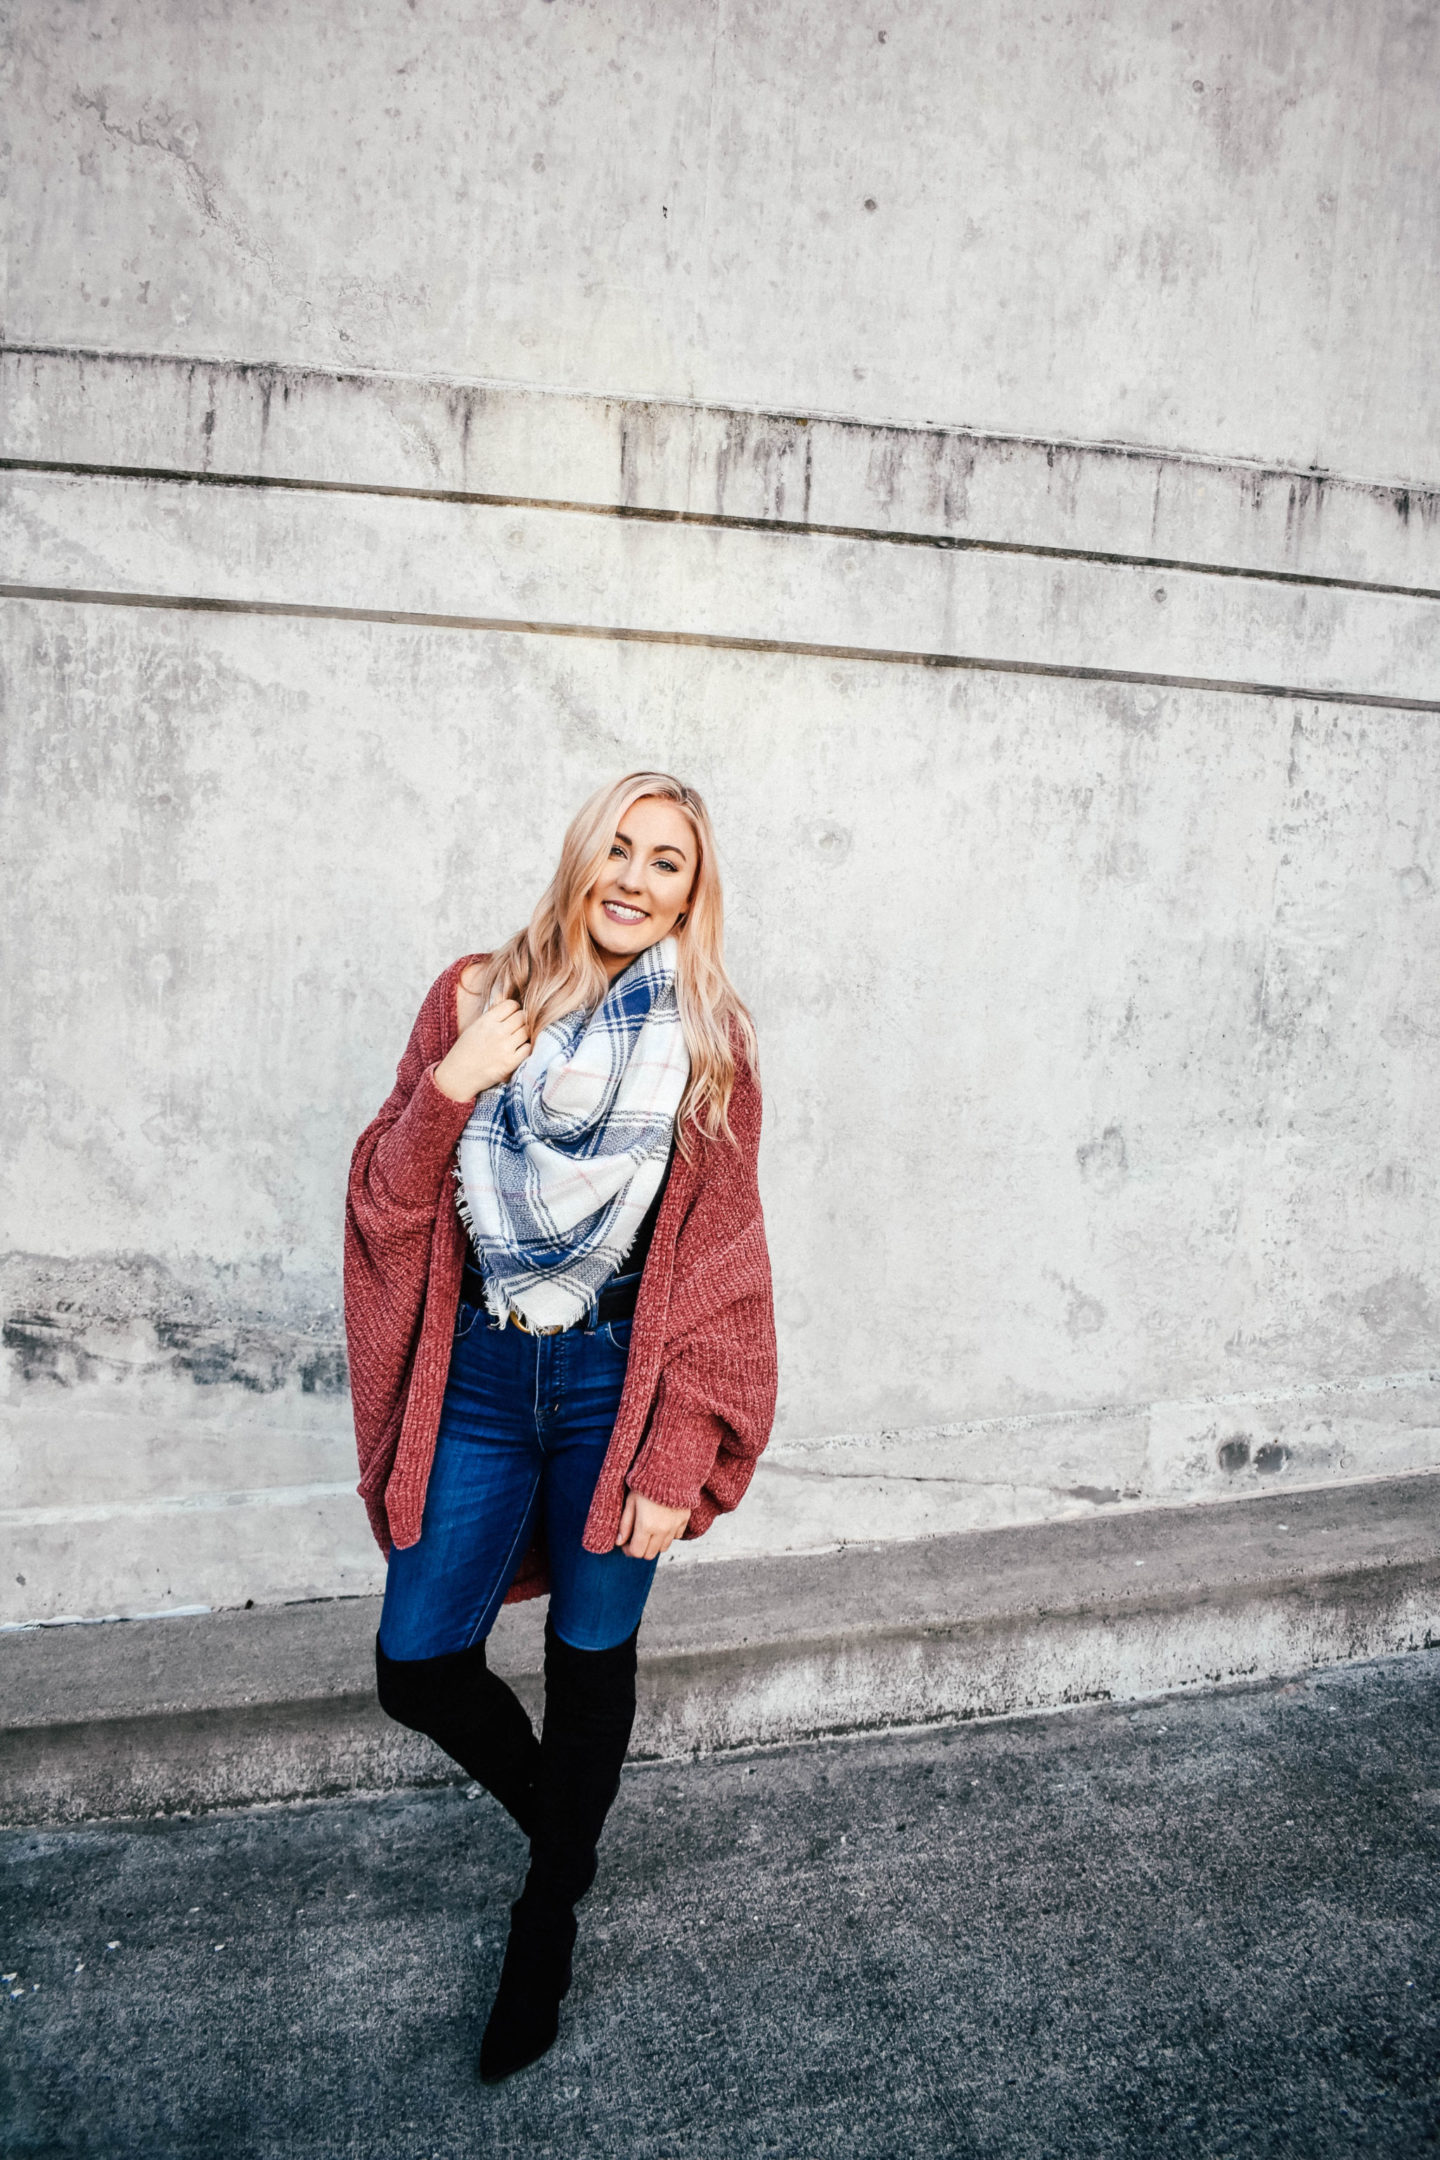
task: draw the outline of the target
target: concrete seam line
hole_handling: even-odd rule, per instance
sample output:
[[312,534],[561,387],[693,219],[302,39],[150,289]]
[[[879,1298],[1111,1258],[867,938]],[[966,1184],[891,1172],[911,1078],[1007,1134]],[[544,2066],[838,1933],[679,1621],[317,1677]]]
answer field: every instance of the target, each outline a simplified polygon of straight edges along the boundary
[[765,1456],[769,1463],[828,1450],[841,1451],[854,1446],[874,1447],[1001,1433],[1020,1433],[1105,1420],[1136,1420],[1160,1413],[1202,1413],[1216,1409],[1284,1407],[1347,1394],[1381,1395],[1440,1383],[1440,1368],[1425,1367],[1407,1371],[1314,1381],[1297,1386],[1191,1396],[1143,1398],[1137,1401],[1101,1400],[1093,1404],[916,1426],[891,1426],[772,1441]]
[[397,369],[324,366],[319,364],[36,342],[7,343],[0,338],[0,362],[12,358],[95,361],[192,373],[196,370],[236,377],[338,384],[384,384],[431,391],[502,392],[525,398],[560,399],[603,407],[632,406],[713,417],[739,416],[807,428],[816,425],[863,433],[901,434],[1047,452],[1095,454],[1127,462],[1153,462],[1211,472],[1230,472],[1313,487],[1347,489],[1407,498],[1411,504],[1440,504],[1440,487],[1399,479],[1368,479],[1315,467],[1297,467],[1250,456],[1101,438],[1046,436],[925,420],[869,418],[838,410],[818,409],[807,412],[739,401],[723,404],[671,394],[594,389],[508,377],[441,376]]
[[971,536],[941,534],[790,519],[441,488],[220,471],[0,456],[0,470],[235,489],[270,490],[527,510],[766,533],[784,537],[835,537],[879,544],[1017,556],[1400,597],[1426,602],[1440,601],[1440,589],[1305,572]]
[[399,627],[584,639],[1042,678],[1113,683],[1426,714],[1440,714],[1440,700],[1415,699],[1369,692],[1154,673],[946,653],[882,649],[682,631],[334,606],[293,602],[224,599],[210,596],[134,593],[2,583],[0,599],[138,609],[363,623]]
[[157,1514],[222,1511],[253,1506],[298,1506],[314,1499],[356,1495],[355,1480],[300,1485],[176,1495],[158,1495],[150,1499],[0,1510],[0,1529],[18,1529],[76,1523],[132,1519]]

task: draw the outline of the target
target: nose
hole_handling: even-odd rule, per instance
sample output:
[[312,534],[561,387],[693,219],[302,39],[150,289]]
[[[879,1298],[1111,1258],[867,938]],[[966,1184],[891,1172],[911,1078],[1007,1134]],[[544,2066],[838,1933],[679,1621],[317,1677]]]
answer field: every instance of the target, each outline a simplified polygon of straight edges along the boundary
[[640,892],[643,888],[643,874],[641,865],[632,857],[621,865],[617,883],[620,889],[629,892]]

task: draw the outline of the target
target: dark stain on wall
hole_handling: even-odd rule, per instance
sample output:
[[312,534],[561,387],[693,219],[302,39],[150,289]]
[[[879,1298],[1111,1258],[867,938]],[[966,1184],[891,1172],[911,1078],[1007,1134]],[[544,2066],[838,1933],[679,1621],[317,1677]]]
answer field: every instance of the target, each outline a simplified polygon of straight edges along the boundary
[[[1000,532],[965,532],[972,520],[971,479],[979,466],[1009,466],[1022,493],[1043,464],[1051,500],[1073,517],[1093,487],[1097,505],[1108,500],[1113,469],[1127,466],[1151,481],[1151,546],[1170,546],[1162,530],[1186,499],[1187,477],[1211,475],[1247,513],[1266,557],[1273,548],[1302,575],[1328,505],[1336,501],[1349,517],[1365,502],[1387,511],[1401,530],[1440,523],[1440,488],[1350,479],[1316,467],[1305,469],[1114,442],[1071,442],[1037,436],[652,400],[600,400],[616,433],[618,500],[602,507],[804,524],[813,517],[881,532],[918,522],[935,545],[1001,539]],[[312,463],[304,447],[306,399],[351,400],[389,418],[391,438],[423,451],[435,490],[495,486],[495,476],[470,470],[494,391],[478,384],[377,379],[353,370],[148,354],[118,355],[74,347],[64,357],[82,386],[91,367],[102,375],[122,366],[134,389],[165,398],[168,379],[185,387],[179,465],[229,485],[261,474],[304,482]],[[4,356],[10,367],[27,368],[33,394],[44,395],[43,372],[56,358],[48,349],[11,345]],[[850,467],[856,440],[866,445],[866,476],[859,496],[841,487],[842,506],[833,502],[835,472]],[[283,440],[272,441],[277,395],[291,425]],[[383,454],[373,484],[389,484],[397,475]]]
[[[714,453],[714,513],[754,517],[769,521],[805,522],[810,515],[813,462],[808,418],[752,413],[741,410],[725,413],[721,436]],[[663,406],[642,407],[647,426],[652,430],[660,424]]]
[[1220,1443],[1217,1452],[1218,1466],[1229,1475],[1237,1475],[1248,1468],[1264,1476],[1274,1476],[1283,1471],[1290,1460],[1290,1450],[1281,1442],[1271,1439],[1254,1446],[1250,1433],[1234,1433]]
[[294,1284],[276,1266],[240,1271],[198,1262],[184,1272],[145,1254],[104,1254],[75,1259],[13,1253],[0,1260],[0,1340],[13,1376],[23,1386],[71,1389],[168,1379],[197,1388],[268,1394],[291,1388],[312,1395],[343,1396],[349,1382],[334,1286]]
[[1110,1125],[1096,1138],[1076,1148],[1076,1158],[1082,1177],[1088,1181],[1109,1185],[1122,1181],[1128,1172],[1127,1152],[1123,1132],[1118,1126]]

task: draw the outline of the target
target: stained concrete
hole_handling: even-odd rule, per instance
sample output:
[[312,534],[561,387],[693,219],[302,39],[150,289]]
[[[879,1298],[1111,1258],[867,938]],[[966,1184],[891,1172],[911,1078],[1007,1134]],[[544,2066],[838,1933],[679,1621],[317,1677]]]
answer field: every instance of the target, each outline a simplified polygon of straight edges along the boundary
[[608,1830],[559,2042],[545,2062],[498,2090],[478,2087],[473,2064],[523,1858],[519,1837],[489,1801],[456,1789],[146,1824],[0,1835],[0,1903],[7,1975],[0,2077],[6,2153],[155,2160],[448,2160],[451,2155],[660,2160],[769,2154],[788,2160],[1102,2160],[1327,2160],[1431,2153],[1440,2123],[1440,1651],[1289,1682],[1144,1705],[629,1771]]
[[[830,1732],[980,1717],[1071,1702],[1136,1699],[1170,1689],[1297,1670],[1440,1643],[1440,1477],[1431,1476],[1210,1507],[1150,1510],[837,1553],[660,1570],[641,1634],[636,1757],[672,1759]],[[448,1781],[455,1766],[427,1741],[389,1723],[373,1698],[373,1653],[378,1600],[355,1599],[104,1626],[41,1628],[0,1636],[0,1821],[61,1822]],[[542,1603],[502,1612],[490,1656],[539,1716]]]
[[1213,565],[1272,577],[1333,578],[1433,592],[1440,583],[1440,503],[1419,479],[1388,485],[1349,474],[1162,448],[771,411],[670,399],[577,394],[515,383],[136,353],[12,347],[0,353],[0,456],[39,465],[184,479],[207,485],[401,493],[411,498],[560,506],[618,518],[834,531],[852,538],[1019,553],[1119,555],[1166,567]]
[[364,0],[341,19],[327,0],[270,0],[240,15],[173,0],[84,0],[60,10],[26,9],[12,59],[13,165],[6,328],[10,340],[412,372],[980,427],[1244,455],[1369,477],[1434,483],[1440,436],[1431,365],[1440,305],[1434,233],[1436,10],[1402,0],[1277,0],[1259,11],[1239,0],[1182,12],[1165,0],[1101,0],[1066,14],[1040,1],[914,0],[890,12],[706,0],[597,9],[548,0]]

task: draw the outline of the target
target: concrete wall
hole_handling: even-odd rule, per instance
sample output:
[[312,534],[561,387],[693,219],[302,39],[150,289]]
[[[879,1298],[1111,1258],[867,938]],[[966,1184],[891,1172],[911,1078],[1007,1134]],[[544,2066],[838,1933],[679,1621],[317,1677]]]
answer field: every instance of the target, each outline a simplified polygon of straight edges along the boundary
[[14,163],[10,339],[411,371],[1248,454],[1377,478],[1433,479],[1440,438],[1432,365],[1440,292],[1434,228],[1440,12],[1430,0],[1093,0],[1068,9],[1038,0],[455,0],[68,0],[17,0],[6,101]]
[[20,152],[6,322],[0,528],[7,776],[6,1087],[0,1101],[9,1621],[371,1590],[379,1576],[353,1486],[336,1298],[343,1167],[433,972],[528,911],[572,807],[597,780],[642,761],[690,772],[713,798],[725,843],[733,963],[760,1020],[768,1101],[764,1170],[785,1361],[780,1434],[744,1509],[678,1563],[1440,1466],[1434,1206],[1440,543],[1433,412],[1417,395],[1436,326],[1434,232],[1416,218],[1437,154],[1418,131],[1436,10],[1353,8],[1092,9],[1061,25],[1020,9],[913,7],[867,25],[817,9],[453,8],[23,11],[13,63]]

